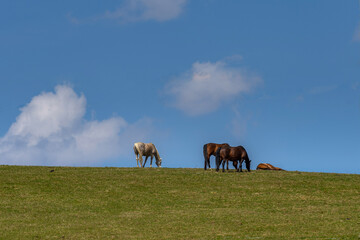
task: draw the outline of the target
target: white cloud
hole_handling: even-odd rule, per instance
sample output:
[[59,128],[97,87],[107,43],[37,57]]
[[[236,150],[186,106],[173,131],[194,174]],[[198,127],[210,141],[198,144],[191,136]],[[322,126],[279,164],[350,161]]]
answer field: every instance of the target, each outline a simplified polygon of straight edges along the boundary
[[122,7],[119,8],[114,11],[107,11],[104,17],[110,19],[116,19],[125,22],[134,22],[151,20],[155,20],[160,22],[170,20],[178,17],[182,12],[187,0],[127,0]]
[[64,85],[60,85],[55,88],[55,92],[46,92],[34,97],[26,106],[21,109],[21,112],[4,137],[0,138],[0,164],[41,165],[55,165],[82,166],[97,165],[111,158],[118,157],[131,151],[133,142],[137,141],[141,141],[147,137],[152,128],[152,122],[148,119],[139,120],[137,123],[129,124],[121,117],[114,117],[101,121],[86,121],[84,117],[86,106],[86,98],[82,95],[78,96],[71,87]]
[[166,86],[166,92],[174,98],[173,106],[183,111],[189,115],[199,115],[209,113],[216,110],[226,101],[242,93],[250,91],[251,89],[262,81],[260,77],[248,73],[244,70],[227,66],[225,62],[220,61],[213,63],[209,62],[201,63],[197,62],[193,64],[192,69],[182,77]]

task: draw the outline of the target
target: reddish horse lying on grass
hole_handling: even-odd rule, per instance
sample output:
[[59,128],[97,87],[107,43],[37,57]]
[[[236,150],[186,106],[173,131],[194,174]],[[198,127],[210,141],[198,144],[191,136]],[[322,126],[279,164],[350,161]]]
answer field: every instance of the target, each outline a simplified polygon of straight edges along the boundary
[[226,161],[228,166],[228,161],[233,161],[233,163],[239,161],[239,169],[236,170],[242,172],[242,164],[245,159],[245,161],[247,170],[250,172],[250,164],[251,160],[250,160],[246,151],[244,147],[240,146],[236,147],[219,147],[216,153],[216,164],[217,166],[216,171],[219,171],[220,164],[222,163],[223,171],[224,173],[224,169],[225,161]]
[[273,165],[266,163],[261,163],[257,166],[257,170],[277,170],[284,171],[283,169],[276,167],[273,166]]
[[[208,165],[209,169],[211,169],[210,163],[210,159],[211,155],[216,156],[216,151],[221,147],[230,147],[229,144],[225,143],[220,144],[212,143],[208,143],[203,146],[204,162],[204,170],[206,170]],[[233,162],[235,168],[237,169],[237,162],[235,163]]]

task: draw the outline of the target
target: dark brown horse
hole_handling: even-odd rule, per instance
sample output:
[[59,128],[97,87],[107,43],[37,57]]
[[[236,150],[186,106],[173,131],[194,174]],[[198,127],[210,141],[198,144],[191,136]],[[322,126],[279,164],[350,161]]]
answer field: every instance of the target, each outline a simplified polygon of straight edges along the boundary
[[203,146],[204,161],[205,165],[204,166],[204,170],[206,170],[208,165],[209,169],[211,169],[210,163],[210,159],[211,155],[216,156],[216,151],[221,147],[230,147],[229,144],[225,143],[221,144],[212,143],[208,143]]
[[239,168],[236,170],[242,172],[242,165],[243,161],[245,161],[247,170],[250,172],[250,164],[251,160],[250,160],[246,151],[244,147],[240,146],[236,146],[238,147],[219,147],[216,153],[216,164],[217,166],[216,171],[219,171],[220,164],[222,163],[223,171],[224,173],[225,169],[224,171],[225,160],[228,164],[228,161],[233,161],[233,163],[239,161]]

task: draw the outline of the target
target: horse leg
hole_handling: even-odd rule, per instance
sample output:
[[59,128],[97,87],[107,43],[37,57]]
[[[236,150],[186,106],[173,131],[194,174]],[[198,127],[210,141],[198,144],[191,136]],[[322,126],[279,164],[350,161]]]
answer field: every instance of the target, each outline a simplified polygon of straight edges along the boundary
[[208,160],[206,156],[203,158],[205,158],[204,161],[204,170],[208,169],[207,168],[207,162]]
[[218,173],[221,164],[224,159],[223,160],[220,156],[216,155],[216,160],[215,158],[216,166],[216,170]]
[[207,165],[210,170],[211,168],[210,163],[210,159],[211,155],[207,155],[206,157],[205,155],[204,168],[206,171],[207,167]]
[[237,171],[238,171],[237,162],[238,161],[233,161],[233,165],[236,170]]
[[136,155],[137,167],[139,167],[139,161],[138,154],[134,154]]
[[143,164],[143,158],[142,154],[139,154],[139,159],[141,168],[142,167],[144,167],[146,162]]
[[227,167],[227,171],[229,171],[229,160],[226,161]]
[[242,171],[242,167],[243,159],[240,159],[239,163],[239,167],[241,173]]
[[147,155],[145,158],[145,163],[144,161],[143,167],[144,167],[147,161],[148,157]]
[[210,164],[210,159],[211,155],[207,155],[205,156],[204,157],[204,170],[208,169],[207,168],[211,169]]
[[224,170],[225,165],[225,161],[228,161],[224,159],[222,163],[223,172],[225,172],[225,168]]
[[211,155],[208,155],[207,160],[208,167],[211,171],[210,160]]
[[153,156],[151,156],[150,168],[151,167],[152,167]]
[[[239,166],[237,166],[237,172],[240,172],[241,167],[242,165],[241,166],[241,161],[239,161]],[[238,163],[238,161],[236,161],[236,166]]]

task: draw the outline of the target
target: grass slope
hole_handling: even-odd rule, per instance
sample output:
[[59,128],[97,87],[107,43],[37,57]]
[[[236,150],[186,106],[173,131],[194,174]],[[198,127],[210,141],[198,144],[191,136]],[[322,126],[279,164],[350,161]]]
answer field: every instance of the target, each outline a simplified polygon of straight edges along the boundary
[[360,232],[360,175],[315,173],[258,171],[239,173],[232,172],[226,173],[193,169],[83,168],[0,166],[0,239],[358,239]]

